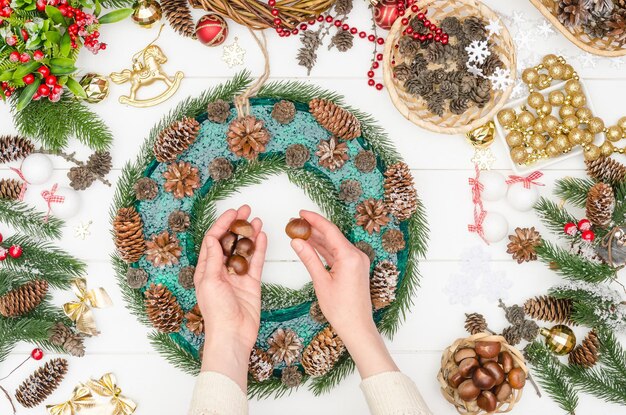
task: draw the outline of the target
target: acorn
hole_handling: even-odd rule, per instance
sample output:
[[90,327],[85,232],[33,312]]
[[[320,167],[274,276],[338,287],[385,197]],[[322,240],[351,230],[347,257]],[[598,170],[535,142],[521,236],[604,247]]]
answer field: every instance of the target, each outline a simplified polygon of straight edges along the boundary
[[477,368],[472,375],[472,379],[475,385],[482,390],[488,390],[494,387],[496,383],[496,380],[487,369],[483,368]]
[[476,357],[476,353],[473,349],[469,348],[464,348],[457,350],[454,356],[455,363],[459,364],[461,361],[467,358],[472,358]]
[[525,386],[526,378],[526,373],[519,367],[518,367],[511,370],[508,374],[508,382],[513,389],[521,389]]
[[489,391],[483,391],[477,399],[477,403],[478,407],[484,410],[489,413],[496,411],[498,401],[497,400],[496,395]]
[[483,365],[483,368],[487,370],[495,380],[495,385],[499,385],[503,383],[505,379],[505,373],[502,367],[496,362],[488,362]]
[[229,257],[226,264],[229,273],[234,274],[240,275],[244,275],[248,272],[249,266],[248,261],[243,257],[239,255],[234,255]]
[[500,402],[504,402],[509,399],[512,393],[512,389],[510,385],[505,382],[495,388],[495,392],[497,400]]
[[455,371],[449,375],[447,380],[449,385],[453,388],[457,389],[461,383],[465,380],[463,376],[461,375],[459,371]]
[[253,254],[255,250],[255,244],[251,239],[247,238],[243,238],[236,242],[234,249],[234,254],[239,255],[247,259],[249,259]]
[[465,378],[471,378],[473,374],[474,370],[480,366],[479,361],[475,358],[467,358],[460,362],[459,367],[459,371],[461,375]]
[[285,230],[286,234],[292,239],[298,239],[307,240],[311,235],[312,229],[310,223],[304,219],[300,218],[293,218],[287,223]]
[[220,242],[223,252],[224,256],[228,257],[232,255],[236,241],[237,241],[237,235],[231,232],[228,232],[222,236],[220,240]]
[[461,383],[458,388],[458,393],[460,398],[465,401],[468,402],[475,400],[479,395],[481,391],[473,382],[470,378]]
[[254,233],[254,229],[251,224],[247,221],[242,219],[236,219],[231,225],[229,229],[234,234],[247,238],[253,237]]
[[509,373],[514,367],[514,361],[512,356],[509,352],[505,351],[501,353],[500,353],[498,361],[502,366],[503,369],[505,373]]
[[501,343],[497,342],[477,341],[475,344],[475,350],[477,354],[481,357],[488,358],[492,358],[497,357],[500,352],[501,348]]

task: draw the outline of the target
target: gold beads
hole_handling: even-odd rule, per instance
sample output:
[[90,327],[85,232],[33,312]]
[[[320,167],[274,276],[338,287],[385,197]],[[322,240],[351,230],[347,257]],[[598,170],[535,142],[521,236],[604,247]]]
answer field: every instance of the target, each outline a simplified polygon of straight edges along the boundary
[[545,101],[544,98],[543,94],[542,94],[538,92],[534,92],[529,95],[528,100],[528,105],[532,108],[537,110],[541,108]]
[[575,116],[574,115],[570,115],[563,118],[562,117],[562,122],[564,127],[571,131],[571,130],[575,128],[580,124],[580,120]]
[[523,146],[519,146],[511,148],[511,152],[510,152],[512,160],[516,163],[520,164],[524,164],[528,158],[528,154],[526,150]]
[[588,128],[591,133],[596,134],[597,134],[603,131],[605,127],[604,121],[600,118],[598,117],[594,117],[589,120],[588,124]]
[[559,126],[559,122],[557,118],[556,117],[552,115],[547,115],[549,116],[544,117],[542,121],[542,125],[543,129],[544,130],[549,133],[553,133],[557,130]]
[[571,144],[575,145],[579,145],[583,143],[584,137],[584,131],[577,127],[570,131],[568,138]]
[[616,125],[616,126],[609,127],[606,132],[606,136],[609,141],[614,142],[618,141],[623,138],[623,131],[620,127]]
[[553,91],[549,94],[548,98],[551,105],[556,106],[560,106],[564,104],[565,100],[565,94],[561,91],[556,90],[558,91]]
[[578,80],[570,79],[570,80],[566,82],[565,87],[566,92],[571,95],[576,94],[582,92],[582,87],[579,81]]
[[586,98],[584,94],[579,92],[580,93],[573,93],[571,96],[570,101],[572,106],[578,109],[583,108],[586,104]]
[[586,160],[592,161],[596,160],[600,157],[601,153],[600,149],[597,145],[589,144],[591,145],[587,145],[584,149],[584,156]]
[[510,127],[517,119],[517,117],[514,109],[506,109],[499,112],[497,117],[500,124],[505,127]]
[[584,107],[577,110],[576,111],[576,115],[580,120],[583,123],[588,123],[588,122],[592,117],[593,119],[593,114],[589,108]]
[[565,65],[559,63],[549,68],[549,73],[550,75],[553,79],[560,80],[564,79],[565,69]]
[[570,143],[568,137],[562,134],[560,134],[554,139],[554,143],[555,147],[561,151],[567,151],[570,147]]
[[559,111],[559,115],[563,118],[570,116],[576,115],[576,110],[573,106],[569,105],[565,105],[561,107]]

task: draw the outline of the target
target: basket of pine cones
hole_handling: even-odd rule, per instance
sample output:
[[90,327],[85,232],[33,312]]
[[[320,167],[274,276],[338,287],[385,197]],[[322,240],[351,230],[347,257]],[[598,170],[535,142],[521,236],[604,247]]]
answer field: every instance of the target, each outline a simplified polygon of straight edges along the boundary
[[626,0],[531,0],[532,4],[565,36],[577,46],[587,52],[597,55],[608,57],[626,56]]

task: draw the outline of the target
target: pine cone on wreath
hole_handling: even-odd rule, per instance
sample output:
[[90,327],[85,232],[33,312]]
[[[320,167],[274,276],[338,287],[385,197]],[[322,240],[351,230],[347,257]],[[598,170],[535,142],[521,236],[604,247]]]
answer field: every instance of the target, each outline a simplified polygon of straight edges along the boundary
[[334,10],[337,15],[347,15],[352,11],[353,7],[353,0],[337,0],[334,6]]
[[85,353],[84,338],[79,335],[74,335],[66,340],[66,341],[63,345],[63,349],[72,356],[79,357],[84,357]]
[[13,317],[18,317],[27,313],[33,310],[42,302],[46,295],[48,290],[48,282],[45,280],[33,280],[7,292],[0,297],[0,314],[6,318]]
[[154,180],[148,177],[142,177],[134,184],[133,188],[135,195],[136,199],[141,201],[144,200],[152,200],[156,198],[159,192],[158,185]]
[[34,149],[33,143],[29,140],[23,137],[15,135],[4,135],[0,137],[0,164],[2,164],[22,159],[31,154]]
[[382,261],[375,266],[370,282],[370,291],[371,299],[374,310],[378,310],[389,306],[396,298],[396,289],[399,273],[398,269],[395,264],[394,264],[389,261]]
[[209,165],[209,174],[211,178],[215,181],[221,181],[229,179],[232,175],[234,170],[233,164],[227,159],[223,157],[219,157],[214,159],[213,159]]
[[195,288],[194,280],[195,268],[194,266],[187,266],[180,269],[178,277],[179,282],[184,289],[191,289]]
[[322,376],[329,372],[339,360],[345,350],[345,346],[343,342],[330,326],[328,326],[317,334],[305,349],[302,356],[301,363],[305,371],[305,373],[313,377],[317,377]]
[[93,184],[97,177],[86,167],[82,166],[71,167],[66,176],[70,179],[70,185],[74,190],[78,191],[85,190]]
[[608,15],[612,13],[615,7],[613,0],[585,0],[585,6],[592,14],[601,16]]
[[305,146],[301,144],[293,144],[286,148],[285,155],[285,161],[287,165],[292,168],[302,168],[305,164],[310,158],[310,153],[309,149]]
[[410,218],[417,209],[418,205],[417,193],[414,186],[413,177],[407,164],[402,162],[399,162],[388,167],[384,174],[385,175],[384,188],[385,189],[384,198],[386,206],[390,213],[395,216],[398,220],[402,221]]
[[614,192],[612,186],[600,182],[591,187],[587,195],[586,206],[586,216],[593,225],[599,226],[604,228],[610,224],[612,220],[612,217],[616,202]]
[[487,324],[485,319],[483,315],[478,313],[472,313],[466,314],[465,327],[466,331],[472,335],[479,333],[486,332],[487,330]]
[[86,166],[93,174],[100,176],[105,176],[111,171],[112,165],[112,159],[111,154],[107,151],[97,151],[90,156],[87,161]]
[[376,232],[380,232],[381,228],[390,222],[387,209],[382,200],[370,198],[363,201],[356,208],[356,224],[363,227],[369,234]]
[[146,246],[144,236],[142,219],[133,206],[128,208],[120,208],[113,222],[113,227],[115,235],[115,243],[118,253],[123,260],[128,263],[132,263],[138,261],[145,252]]
[[350,140],[361,136],[361,125],[359,120],[354,115],[340,107],[331,101],[323,99],[314,99],[309,102],[310,112],[321,126],[330,132],[336,137],[343,140]]
[[194,118],[186,117],[181,120],[176,121],[159,133],[152,149],[158,162],[172,162],[192,144],[196,139],[201,125]]
[[146,309],[146,314],[156,329],[164,333],[174,333],[179,331],[184,316],[183,311],[176,299],[169,289],[165,286],[161,284],[152,284],[144,294],[144,301]]
[[559,0],[557,11],[557,16],[560,22],[565,26],[569,28],[574,28],[586,23],[588,21],[590,14],[588,10],[585,6],[585,0]]
[[188,4],[187,0],[161,0],[161,4],[164,16],[172,28],[180,35],[194,39],[196,38],[195,31],[195,25]]
[[561,299],[550,296],[539,296],[527,300],[524,305],[524,310],[527,315],[537,320],[547,321],[557,323],[572,323],[571,319],[573,304],[570,299]]
[[311,303],[311,304],[309,312],[310,317],[316,322],[323,324],[327,323],[327,319],[324,316],[318,301],[315,301]]
[[27,408],[32,408],[43,402],[60,384],[68,370],[68,364],[67,360],[61,358],[57,358],[51,360],[38,369],[25,380],[17,389],[15,393],[16,400],[23,406]]
[[318,162],[320,166],[325,167],[331,171],[339,170],[349,158],[347,144],[343,142],[339,142],[336,137],[330,137],[330,140],[321,140],[318,146],[318,151],[314,154],[320,158]]
[[282,100],[274,104],[271,114],[272,118],[276,120],[279,123],[284,125],[288,124],[292,122],[295,116],[296,110],[294,103],[286,100]]
[[620,183],[626,179],[626,166],[609,157],[601,157],[595,160],[585,160],[587,174],[597,181],[612,184]]
[[171,234],[167,231],[163,231],[162,233],[153,235],[151,239],[146,241],[146,259],[156,267],[162,268],[178,264],[182,251],[180,244],[176,236]]
[[339,193],[339,199],[347,203],[352,203],[357,202],[363,193],[363,191],[360,182],[351,179],[347,179],[342,182],[340,186]]
[[570,364],[580,366],[586,368],[591,368],[598,362],[599,356],[600,341],[595,331],[590,331],[580,345],[576,346],[573,351],[569,354],[568,359]]
[[173,232],[183,232],[187,230],[190,226],[190,216],[185,212],[180,210],[176,210],[171,212],[168,218],[168,225]]
[[395,229],[389,229],[382,235],[382,245],[385,250],[390,253],[396,253],[401,251],[405,248],[406,244],[403,232],[399,230]]
[[213,122],[221,124],[226,122],[226,121],[230,115],[230,104],[222,99],[219,99],[213,102],[212,102],[207,105],[207,111],[208,119]]
[[272,360],[269,354],[263,350],[259,348],[255,347],[252,351],[250,356],[249,363],[248,371],[254,380],[258,382],[262,382],[270,378],[273,370],[273,365]]
[[19,199],[24,183],[20,182],[19,180],[13,179],[0,179],[0,198],[8,200],[15,200]]
[[204,320],[201,312],[197,303],[189,312],[185,314],[185,318],[187,319],[186,326],[190,331],[196,335],[201,335],[204,331]]
[[541,244],[541,237],[534,227],[528,228],[518,228],[515,229],[515,235],[509,235],[509,243],[507,246],[507,253],[512,254],[513,258],[520,264],[524,262],[529,262],[537,259],[537,255],[535,248]]
[[535,321],[531,320],[524,320],[521,327],[521,334],[523,339],[531,343],[539,334],[540,328]]
[[269,347],[267,352],[271,357],[275,366],[283,362],[288,366],[296,362],[299,358],[301,354],[303,346],[302,340],[295,331],[288,329],[278,328],[268,340]]
[[302,373],[299,370],[297,366],[290,366],[283,369],[281,375],[281,381],[283,385],[289,388],[293,388],[298,386],[302,383],[303,377]]
[[354,244],[354,245],[368,257],[370,261],[370,263],[373,263],[375,259],[376,255],[376,253],[373,247],[368,243],[364,241],[359,241]]
[[192,196],[195,190],[200,187],[200,178],[198,168],[193,166],[191,163],[180,161],[168,165],[167,170],[162,174],[165,181],[163,186],[165,191],[173,194],[174,198],[178,199],[182,199],[187,196]]
[[475,16],[471,16],[467,18],[462,22],[463,32],[466,38],[470,41],[478,40],[482,40],[486,38],[487,32],[485,22],[479,17]]
[[126,274],[126,278],[128,286],[133,289],[139,289],[143,287],[147,283],[148,279],[148,273],[144,269],[138,268],[129,268]]
[[368,150],[362,150],[355,156],[354,160],[354,164],[357,169],[361,172],[368,173],[372,171],[376,168],[377,164],[377,160],[375,155],[372,151]]
[[255,159],[259,154],[264,152],[270,139],[270,133],[264,126],[264,122],[251,115],[238,118],[232,121],[227,132],[227,139],[230,150],[236,155],[251,160]]

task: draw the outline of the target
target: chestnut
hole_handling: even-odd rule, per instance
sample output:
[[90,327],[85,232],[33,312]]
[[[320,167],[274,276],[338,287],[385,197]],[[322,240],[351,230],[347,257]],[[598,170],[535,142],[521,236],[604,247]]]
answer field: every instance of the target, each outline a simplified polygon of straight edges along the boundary
[[501,348],[501,343],[497,342],[481,341],[477,341],[475,344],[475,350],[477,354],[481,357],[488,358],[492,358],[497,357],[500,352]]
[[307,240],[311,235],[312,229],[310,223],[304,219],[300,218],[292,218],[288,223],[285,228],[286,234],[292,239],[298,239]]
[[459,364],[461,361],[467,358],[474,358],[476,357],[476,353],[473,349],[469,348],[464,348],[457,350],[454,356],[455,363]]
[[496,396],[492,392],[488,391],[483,391],[477,399],[477,403],[478,407],[489,413],[491,413],[495,411],[497,407],[498,402]]
[[472,375],[472,379],[475,385],[482,390],[488,390],[494,387],[496,383],[496,380],[487,369],[483,368],[477,368]]
[[503,383],[505,379],[505,373],[501,366],[496,362],[492,361],[484,364],[483,368],[487,370],[495,380],[495,385],[499,385]]
[[242,219],[236,219],[230,226],[229,230],[233,233],[240,236],[247,238],[251,238],[254,234],[254,229],[251,224],[247,221]]
[[249,259],[253,254],[255,250],[255,244],[251,239],[247,238],[243,238],[236,242],[234,249],[234,254],[239,255],[247,259]]
[[455,389],[457,389],[461,383],[465,380],[458,370],[448,375],[448,377],[447,381],[450,386]]
[[509,384],[505,382],[495,388],[495,392],[497,400],[500,402],[504,402],[508,400],[512,393],[512,389],[510,385]]
[[473,374],[474,370],[480,366],[478,360],[475,358],[467,358],[465,359],[459,363],[459,371],[461,375],[465,378],[471,378]]
[[248,271],[249,265],[247,260],[243,257],[239,255],[234,255],[229,257],[226,264],[229,273],[234,274],[241,275],[245,275]]
[[490,358],[479,357],[479,362],[482,364],[480,365],[484,365],[489,362],[497,362],[497,355],[496,357]]
[[223,252],[224,256],[228,257],[232,255],[235,244],[237,241],[237,235],[231,232],[228,232],[222,236],[220,240],[220,242]]
[[513,389],[521,389],[524,387],[526,380],[526,373],[520,367],[516,367],[510,371],[507,378],[510,385]]
[[468,379],[460,384],[457,390],[460,398],[465,401],[468,402],[475,400],[481,392],[479,388],[473,383],[471,379]]
[[514,367],[514,361],[512,356],[509,352],[505,351],[501,353],[500,352],[499,358],[498,360],[501,365],[505,373],[509,373]]

